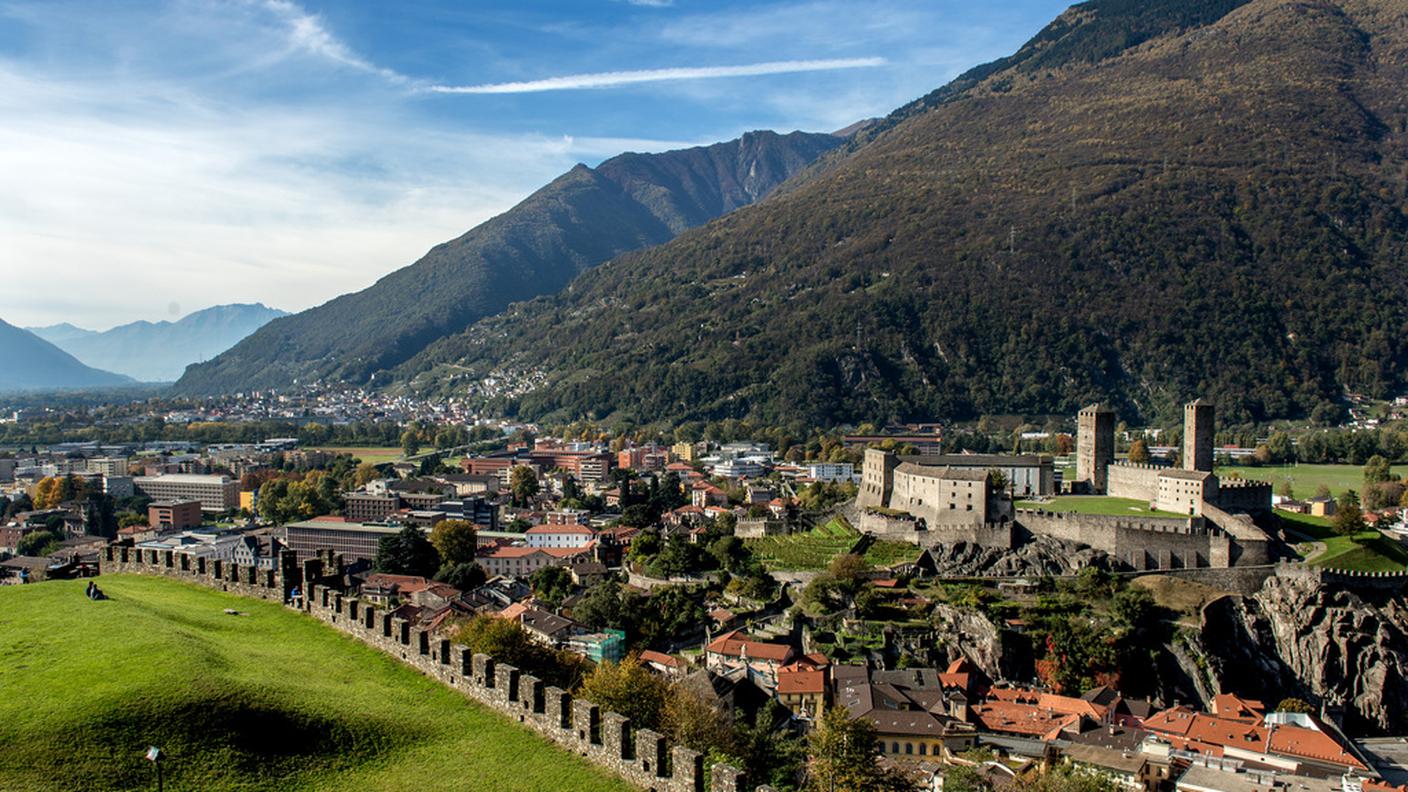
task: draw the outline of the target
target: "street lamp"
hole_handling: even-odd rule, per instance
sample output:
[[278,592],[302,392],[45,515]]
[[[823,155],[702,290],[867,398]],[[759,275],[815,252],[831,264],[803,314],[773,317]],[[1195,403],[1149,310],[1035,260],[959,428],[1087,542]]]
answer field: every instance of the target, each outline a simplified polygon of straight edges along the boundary
[[161,761],[163,757],[161,750],[155,746],[150,746],[145,756],[145,759],[152,762],[156,770],[158,786],[158,792],[162,792],[163,788],[163,782],[161,766]]

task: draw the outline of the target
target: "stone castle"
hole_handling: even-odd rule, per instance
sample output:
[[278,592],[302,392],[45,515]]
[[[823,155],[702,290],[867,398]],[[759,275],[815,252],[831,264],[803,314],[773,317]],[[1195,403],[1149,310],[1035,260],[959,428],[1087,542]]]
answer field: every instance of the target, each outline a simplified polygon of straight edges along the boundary
[[1213,472],[1215,411],[1213,405],[1199,399],[1185,406],[1184,467],[1141,465],[1115,461],[1115,413],[1097,404],[1079,411],[1075,480],[1067,485],[1070,491],[1140,500],[1163,514],[1099,515],[1012,508],[1012,503],[994,488],[990,472],[943,463],[954,457],[900,456],[873,448],[866,451],[856,506],[858,527],[862,532],[928,546],[965,542],[988,547],[1014,548],[1039,535],[1100,549],[1126,567],[1137,571],[1229,567],[1266,564],[1272,560],[1271,539],[1252,519],[1271,510],[1271,485],[1241,480],[1220,481]]
[[671,746],[659,732],[633,726],[629,718],[600,708],[514,667],[422,630],[381,608],[344,593],[332,583],[341,580],[340,558],[307,560],[300,566],[293,551],[282,552],[278,569],[260,569],[164,550],[108,545],[99,564],[103,574],[139,574],[169,577],[248,597],[286,604],[295,588],[302,594],[299,609],[437,680],[473,700],[535,730],[566,751],[572,751],[643,789],[661,792],[705,792],[706,787],[713,792],[742,792],[748,789],[771,792],[767,785],[752,787],[741,770],[718,762],[706,767],[704,754],[682,746]]
[[1071,491],[1133,499],[1149,503],[1156,510],[1192,517],[1202,516],[1209,507],[1227,512],[1254,515],[1268,514],[1272,508],[1270,483],[1237,479],[1220,480],[1214,472],[1215,407],[1199,398],[1185,406],[1182,463],[1179,467],[1118,462],[1114,458],[1114,412],[1099,404],[1084,408],[1078,414],[1077,461],[1076,479],[1070,484]]

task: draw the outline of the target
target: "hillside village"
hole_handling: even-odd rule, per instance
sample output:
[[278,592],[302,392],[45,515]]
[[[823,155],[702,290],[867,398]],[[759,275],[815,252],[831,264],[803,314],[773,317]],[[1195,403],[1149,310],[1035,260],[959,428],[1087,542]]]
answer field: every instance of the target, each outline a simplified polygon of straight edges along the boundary
[[[1299,506],[1264,484],[1214,475],[1213,407],[1191,402],[1181,448],[1157,448],[1175,460],[1140,464],[1116,458],[1113,414],[1097,404],[1077,415],[1073,468],[1045,454],[945,454],[941,429],[931,426],[839,436],[812,459],[782,459],[764,442],[591,442],[513,435],[492,452],[372,465],[335,452],[302,448],[295,437],[203,448],[175,445],[72,445],[0,460],[10,500],[0,532],[0,572],[8,584],[101,575],[110,542],[185,569],[249,569],[252,576],[315,560],[329,570],[320,581],[427,634],[517,652],[516,663],[569,689],[603,687],[599,669],[628,668],[627,686],[663,684],[724,724],[711,739],[726,753],[751,728],[769,736],[754,763],[778,768],[767,781],[784,788],[800,769],[793,744],[827,726],[828,711],[868,723],[881,767],[926,788],[1002,788],[1055,767],[1088,772],[1121,789],[1402,789],[1395,759],[1365,734],[1373,718],[1327,703],[1318,709],[1288,690],[1282,701],[1165,685],[1140,668],[1140,643],[1161,640],[1168,614],[1131,575],[1167,572],[1235,591],[1253,591],[1268,578],[1306,573],[1276,524],[1272,505]],[[507,624],[538,650],[502,643]],[[636,713],[643,723],[664,723],[662,710]],[[1091,507],[1142,503],[1125,515]]]

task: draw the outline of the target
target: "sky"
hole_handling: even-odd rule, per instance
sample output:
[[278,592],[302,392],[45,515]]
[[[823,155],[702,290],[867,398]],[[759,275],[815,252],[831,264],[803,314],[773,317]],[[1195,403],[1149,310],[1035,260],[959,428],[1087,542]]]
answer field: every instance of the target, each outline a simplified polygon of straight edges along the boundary
[[0,319],[25,327],[67,322],[96,330],[131,321],[171,319],[211,305],[252,301],[295,312],[361,288],[514,204],[578,162],[593,165],[623,151],[660,151],[726,140],[753,129],[831,131],[890,111],[975,65],[1011,53],[1065,7],[1065,2],[1014,0],[991,4],[959,0],[748,0],[373,1],[235,0],[19,0],[0,0]]

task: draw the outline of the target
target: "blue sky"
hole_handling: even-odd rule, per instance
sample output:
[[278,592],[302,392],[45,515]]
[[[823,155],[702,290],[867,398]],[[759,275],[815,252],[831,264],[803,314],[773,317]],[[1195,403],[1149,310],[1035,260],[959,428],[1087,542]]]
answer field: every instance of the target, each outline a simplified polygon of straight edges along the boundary
[[729,139],[751,129],[830,131],[881,114],[940,85],[968,67],[1010,53],[1067,5],[1033,0],[1000,3],[814,0],[767,2],[576,0],[568,2],[297,2],[293,0],[41,1],[0,2],[0,316],[22,326],[66,321],[97,329],[139,319],[171,318],[213,304],[256,301],[296,311],[362,287],[518,201],[579,161],[593,164],[622,151],[656,151]]

